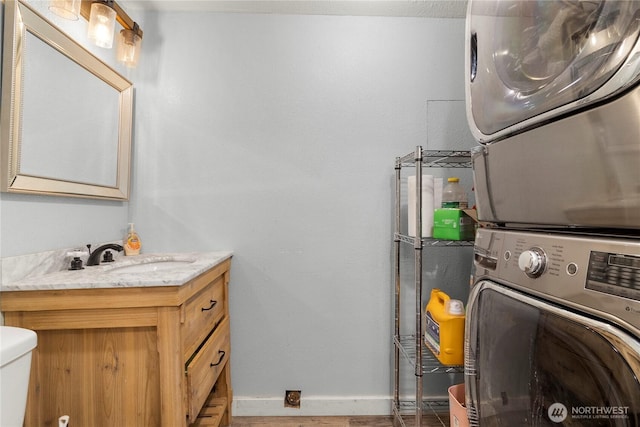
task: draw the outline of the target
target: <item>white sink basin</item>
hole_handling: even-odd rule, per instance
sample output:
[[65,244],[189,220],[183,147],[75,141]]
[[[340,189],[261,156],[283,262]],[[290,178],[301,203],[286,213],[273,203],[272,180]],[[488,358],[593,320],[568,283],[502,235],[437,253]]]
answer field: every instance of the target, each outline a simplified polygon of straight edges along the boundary
[[121,266],[116,266],[108,270],[111,273],[121,274],[128,273],[144,273],[175,269],[186,266],[192,263],[192,260],[170,260],[168,261],[154,261]]

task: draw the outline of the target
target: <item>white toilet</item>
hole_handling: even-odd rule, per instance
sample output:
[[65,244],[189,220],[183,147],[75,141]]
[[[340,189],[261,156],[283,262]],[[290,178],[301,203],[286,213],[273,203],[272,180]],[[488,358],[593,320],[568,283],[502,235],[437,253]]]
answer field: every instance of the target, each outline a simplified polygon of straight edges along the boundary
[[5,326],[0,326],[0,427],[23,427],[31,364],[31,354],[37,343],[37,336],[35,332],[27,329]]

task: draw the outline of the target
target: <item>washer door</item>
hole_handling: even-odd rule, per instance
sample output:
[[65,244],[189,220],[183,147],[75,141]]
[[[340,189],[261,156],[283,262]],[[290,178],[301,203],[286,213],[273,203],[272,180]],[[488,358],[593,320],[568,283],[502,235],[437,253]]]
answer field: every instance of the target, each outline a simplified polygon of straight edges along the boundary
[[470,0],[467,16],[467,69],[469,73],[466,85],[467,112],[472,131],[479,141],[488,142],[525,130],[559,115],[605,98],[631,85],[637,80],[640,69],[637,41],[639,30],[640,2],[601,0],[555,0],[533,1]]
[[466,402],[471,425],[486,427],[499,426],[605,426],[628,427],[640,425],[640,341],[625,332],[606,323],[586,317],[488,281],[482,281],[472,289],[467,311],[465,368]]

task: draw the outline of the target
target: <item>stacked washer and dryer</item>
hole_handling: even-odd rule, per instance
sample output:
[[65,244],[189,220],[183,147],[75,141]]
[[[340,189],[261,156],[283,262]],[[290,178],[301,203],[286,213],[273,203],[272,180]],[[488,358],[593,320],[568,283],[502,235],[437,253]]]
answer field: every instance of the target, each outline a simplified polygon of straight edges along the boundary
[[472,153],[478,219],[486,225],[478,230],[474,252],[475,272],[467,310],[465,349],[465,385],[467,410],[471,426],[640,426],[640,1],[582,0],[505,1],[497,0],[470,0],[467,17],[466,88],[467,114],[472,132],[480,144]]

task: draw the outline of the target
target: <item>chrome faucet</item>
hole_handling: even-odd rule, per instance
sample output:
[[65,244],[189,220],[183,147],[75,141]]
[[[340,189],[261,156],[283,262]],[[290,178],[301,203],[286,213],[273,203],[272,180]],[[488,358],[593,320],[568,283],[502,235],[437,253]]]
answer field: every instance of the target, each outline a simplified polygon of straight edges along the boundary
[[[109,243],[98,247],[92,253],[91,249],[91,245],[87,245],[90,254],[86,264],[88,266],[100,265],[100,257],[102,253],[106,250],[115,250],[119,252],[123,251],[124,248],[118,244]],[[104,258],[107,258],[107,254],[106,253]],[[111,262],[114,259],[110,258]],[[108,259],[105,259],[106,262]]]

